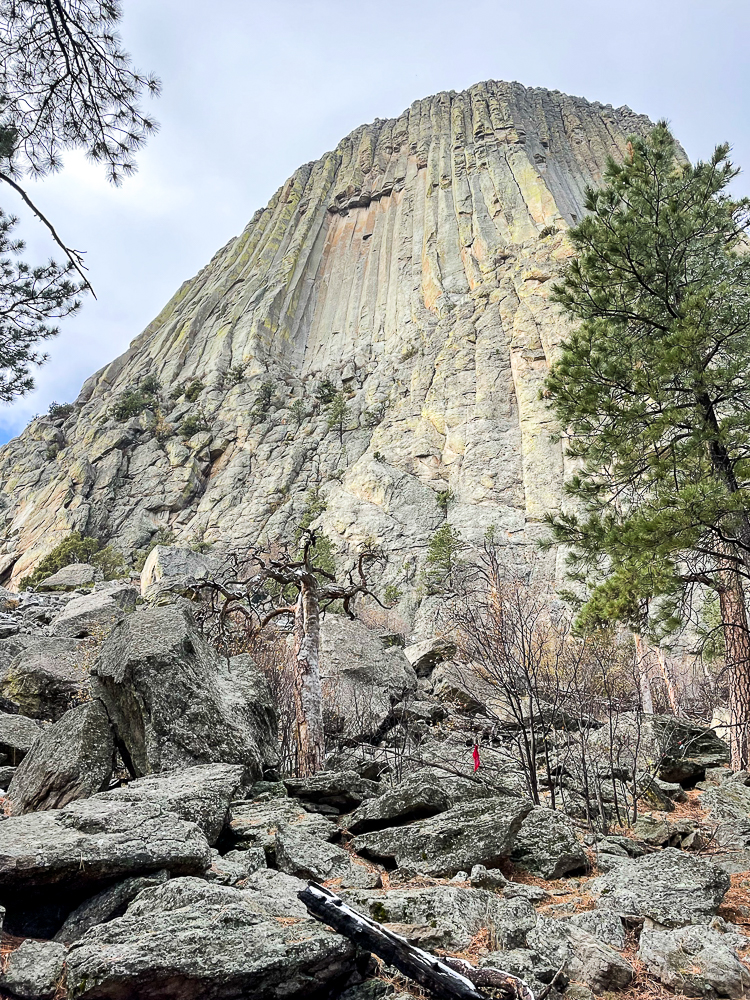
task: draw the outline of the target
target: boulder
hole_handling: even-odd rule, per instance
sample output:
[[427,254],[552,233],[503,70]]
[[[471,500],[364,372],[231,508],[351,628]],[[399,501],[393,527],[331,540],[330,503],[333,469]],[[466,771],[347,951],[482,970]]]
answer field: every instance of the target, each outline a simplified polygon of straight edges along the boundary
[[511,855],[514,864],[545,879],[558,879],[573,873],[585,873],[591,867],[584,847],[578,840],[572,822],[564,813],[536,806],[525,818],[517,835]]
[[10,766],[0,766],[0,789],[5,791],[8,787],[17,769],[17,768]]
[[221,562],[214,557],[194,551],[188,547],[158,545],[149,553],[140,575],[141,596],[149,600],[154,600],[164,593],[184,594],[197,583],[216,575],[221,570]]
[[435,770],[424,769],[409,775],[401,782],[376,797],[365,800],[355,811],[347,821],[348,830],[353,833],[363,833],[434,815],[448,810],[459,802],[489,797],[492,793],[486,786],[471,779],[438,774]]
[[52,1000],[56,996],[62,979],[66,950],[63,945],[49,941],[36,941],[28,939],[22,942],[18,948],[9,953],[4,971],[0,975],[0,987],[9,991],[21,1000]]
[[248,876],[261,869],[267,867],[265,853],[259,848],[251,848],[245,851],[233,850],[224,855],[220,855],[218,851],[214,851],[211,864],[204,877],[208,880],[227,885],[244,884]]
[[162,884],[168,880],[169,872],[165,869],[151,875],[131,877],[120,881],[88,899],[69,914],[59,931],[55,935],[55,940],[67,944],[79,939],[91,928],[120,916],[126,911],[128,905],[143,889]]
[[122,802],[152,802],[185,820],[196,824],[202,830],[211,846],[216,843],[228,818],[230,803],[241,792],[244,769],[242,765],[220,764],[205,764],[188,768],[184,770],[146,776],[106,792],[105,799]]
[[505,900],[492,892],[479,889],[441,885],[432,887],[366,891],[354,890],[342,891],[341,895],[349,905],[381,923],[398,924],[404,927],[431,927],[437,932],[445,947],[451,950],[460,950],[466,947],[475,935],[485,928],[490,927],[499,949],[508,949],[526,946],[526,935],[536,926],[537,916],[532,904],[520,899]]
[[166,868],[174,874],[200,874],[210,865],[210,848],[203,833],[195,824],[184,821],[155,803],[116,801],[99,795],[72,803],[62,809],[11,817],[0,824],[0,904],[6,906],[9,928],[12,933],[30,933],[33,928],[41,936],[38,920],[50,921],[53,934],[71,910],[86,898],[116,879]]
[[55,615],[51,622],[50,628],[52,633],[57,636],[73,638],[83,638],[91,636],[100,639],[109,634],[116,624],[124,618],[124,612],[117,601],[106,590],[75,598],[68,603],[62,611]]
[[96,575],[95,566],[85,563],[71,563],[41,581],[37,586],[37,591],[62,590],[74,590],[80,587],[85,587],[93,585]]
[[605,910],[593,910],[578,913],[567,919],[566,924],[577,927],[591,935],[599,941],[618,950],[625,950],[627,942],[625,927],[621,918],[616,913]]
[[355,849],[364,856],[391,866],[407,867],[426,875],[452,877],[459,871],[470,870],[476,863],[495,868],[502,858],[509,857],[522,822],[531,811],[533,805],[527,800],[500,796],[460,804],[439,815],[404,826],[358,835],[354,841]]
[[233,1000],[241,996],[270,1000],[300,1000],[338,993],[355,970],[355,949],[349,940],[316,921],[297,916],[298,910],[286,911],[279,920],[260,893],[189,878],[177,878],[157,887],[144,890],[121,917],[92,929],[71,947],[67,961],[67,986],[71,1000],[125,1000],[132,997],[178,997],[182,1000]]
[[17,769],[8,789],[9,808],[13,815],[60,808],[77,799],[88,797],[106,788],[112,775],[114,755],[114,742],[108,717],[100,702],[91,701],[69,710],[60,720],[43,731]]
[[412,644],[404,648],[404,654],[414,670],[418,678],[425,678],[430,676],[437,664],[450,659],[456,652],[456,645],[448,640],[437,637]]
[[701,805],[711,818],[717,820],[750,820],[750,788],[740,781],[726,781],[718,786],[703,792],[699,797]]
[[391,705],[416,688],[416,675],[402,649],[396,645],[386,645],[379,633],[367,628],[363,623],[338,615],[325,615],[321,625],[321,678],[323,687],[345,720],[345,731],[360,734],[374,731],[389,712]]
[[667,848],[657,853],[648,855],[636,860],[623,861],[610,871],[589,883],[589,890],[597,898],[598,908],[608,909],[623,916],[647,917],[665,926],[672,927],[709,920],[717,911],[730,885],[729,875],[717,866],[673,848]]
[[587,987],[597,994],[625,988],[632,981],[634,970],[630,963],[614,948],[584,926],[569,920],[540,917],[535,928],[528,935],[528,946],[544,958],[543,964],[555,968],[562,968],[569,978]]
[[275,859],[278,870],[300,878],[323,882],[329,879],[342,877],[348,874],[352,864],[350,854],[342,848],[306,833],[299,825],[281,825],[276,832],[275,845]]
[[13,767],[21,762],[45,728],[41,722],[20,715],[0,713],[0,752]]
[[747,939],[735,932],[722,932],[710,926],[698,925],[669,929],[647,920],[641,934],[638,956],[648,970],[677,993],[690,997],[725,998],[745,997],[750,989],[750,971],[737,957],[737,947],[747,947]]
[[0,697],[22,715],[41,720],[57,721],[67,710],[89,698],[89,681],[87,659],[91,643],[73,639],[32,638],[13,656],[0,678]]
[[310,777],[302,778],[285,778],[284,783],[289,794],[305,803],[326,807],[326,811],[333,813],[347,812],[361,804],[363,800],[379,795],[384,790],[380,783],[361,777],[354,771],[333,772],[323,771]]
[[266,754],[275,753],[275,717],[270,694],[258,671],[249,669],[246,656],[227,660],[206,643],[196,628],[189,611],[182,606],[144,607],[125,618],[104,642],[93,668],[92,690],[103,701],[133,772],[138,776],[205,763],[243,764],[246,782],[261,777]]
[[231,839],[239,849],[262,848],[271,861],[275,859],[277,830],[282,826],[299,827],[300,832],[322,841],[331,841],[338,837],[339,831],[332,821],[321,815],[308,813],[296,800],[274,798],[264,802],[257,800],[232,802],[228,832]]

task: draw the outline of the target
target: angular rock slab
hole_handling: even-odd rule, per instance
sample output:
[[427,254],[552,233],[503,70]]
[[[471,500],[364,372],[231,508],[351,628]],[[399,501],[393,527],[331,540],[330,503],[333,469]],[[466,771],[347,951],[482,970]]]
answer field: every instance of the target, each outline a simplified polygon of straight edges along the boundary
[[274,798],[268,801],[248,801],[234,803],[231,808],[229,827],[230,836],[240,848],[262,848],[271,859],[275,854],[278,830],[283,826],[294,829],[323,842],[334,840],[340,833],[332,821],[320,815],[306,812],[296,800]]
[[[275,717],[269,692],[256,671],[250,676],[245,656],[234,666],[210,647],[199,634],[188,611],[181,606],[141,608],[124,620],[103,643],[93,670],[93,692],[103,701],[134,772],[138,776],[206,763],[243,764],[247,781],[260,778],[266,753],[275,752]],[[259,702],[268,707],[264,717],[268,724],[259,726]]]
[[510,797],[495,797],[458,805],[439,815],[407,825],[360,835],[354,839],[355,850],[364,856],[393,866],[404,867],[432,876],[453,876],[460,870],[469,871],[477,864],[493,867],[510,854],[523,821],[532,809],[531,801]]
[[439,774],[433,770],[425,769],[409,775],[400,783],[374,798],[364,800],[347,821],[348,830],[353,833],[364,833],[409,821],[428,817],[448,810],[459,802],[489,797],[492,793],[487,787],[468,779]]
[[360,805],[362,801],[380,795],[384,789],[379,783],[362,777],[355,771],[347,771],[335,772],[323,771],[309,777],[284,779],[284,783],[290,796],[297,798],[304,802],[327,807],[333,810],[345,812]]
[[100,701],[90,701],[70,710],[57,722],[43,731],[17,769],[8,788],[11,815],[61,808],[74,800],[88,797],[104,789],[109,782],[113,770],[114,742],[108,717]]
[[64,966],[65,948],[60,944],[48,941],[34,941],[27,938],[17,949],[10,953],[5,970],[0,976],[0,986],[11,991],[14,996],[29,1000],[53,1000],[61,980]]
[[244,765],[222,764],[204,764],[182,770],[147,776],[106,792],[101,797],[111,801],[141,803],[153,803],[183,819],[196,824],[202,831],[212,846],[216,843],[227,820],[231,801],[235,799],[243,786]]
[[6,755],[9,764],[13,766],[18,765],[44,730],[43,726],[39,721],[26,718],[19,715],[0,713],[0,753]]
[[527,934],[536,926],[537,918],[534,907],[524,900],[505,900],[490,891],[445,885],[422,888],[409,888],[389,890],[346,890],[341,893],[347,903],[379,922],[421,927],[430,926],[438,930],[444,946],[456,950],[466,947],[475,935],[484,928],[491,927],[499,948],[508,949],[525,946]]
[[105,590],[72,599],[60,613],[55,616],[51,623],[51,630],[54,635],[71,638],[83,638],[91,636],[97,638],[107,635],[118,622],[122,620],[124,613],[119,603]]
[[678,927],[688,924],[708,921],[715,915],[730,885],[729,875],[717,866],[673,848],[668,848],[634,861],[624,860],[610,871],[589,884],[589,889],[593,895],[598,896],[597,906],[625,916],[647,917],[667,927]]
[[354,947],[347,939],[315,921],[290,915],[280,920],[264,907],[262,895],[192,878],[180,878],[141,893],[123,916],[93,929],[71,947],[67,961],[67,985],[71,1000],[142,1000],[168,997],[183,1000],[237,1000],[240,996],[268,1000],[313,1000],[327,996],[337,982],[342,985],[354,970]]
[[89,644],[79,639],[45,638],[28,639],[23,648],[12,657],[0,680],[0,695],[17,708],[22,715],[39,720],[56,721],[68,710],[89,697],[89,681],[88,669],[85,663]]
[[517,835],[511,858],[516,865],[545,879],[558,879],[575,872],[586,872],[590,867],[588,857],[582,844],[578,841],[573,824],[564,813],[536,806],[525,819]]
[[91,893],[105,880],[167,868],[173,873],[190,874],[203,872],[211,862],[210,848],[203,833],[195,824],[184,821],[153,802],[126,802],[107,799],[106,793],[72,803],[63,809],[12,817],[0,823],[0,898],[7,897],[9,893],[31,888],[72,885],[78,887],[91,886]]
[[71,563],[41,581],[37,586],[36,590],[43,591],[61,589],[69,589],[73,590],[79,587],[92,585],[95,581],[96,571],[93,565],[86,563]]
[[276,863],[280,871],[302,878],[322,882],[332,878],[343,877],[347,875],[352,867],[351,856],[342,848],[305,833],[298,825],[281,825],[276,832],[275,857]]
[[170,873],[164,869],[148,876],[138,876],[125,879],[91,897],[70,913],[60,929],[55,935],[55,940],[67,944],[79,939],[92,928],[124,914],[129,903],[143,890],[167,882]]
[[723,933],[709,926],[697,925],[668,930],[647,920],[641,934],[638,956],[650,972],[675,991],[686,996],[716,998],[720,997],[737,998],[746,996],[750,989],[750,971],[737,957],[737,947],[747,946],[747,940],[736,932]]

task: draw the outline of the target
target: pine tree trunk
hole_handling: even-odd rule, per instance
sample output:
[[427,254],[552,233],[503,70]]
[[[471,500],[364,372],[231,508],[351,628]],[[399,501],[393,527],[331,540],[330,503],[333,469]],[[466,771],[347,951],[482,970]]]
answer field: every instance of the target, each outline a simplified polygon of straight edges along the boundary
[[324,756],[323,703],[319,664],[320,630],[320,615],[316,580],[312,578],[303,582],[298,596],[295,617],[295,667],[294,690],[298,752],[298,769],[300,777],[311,776],[323,768]]
[[657,657],[660,668],[667,692],[667,694],[671,709],[674,715],[680,715],[679,707],[675,685],[671,673],[670,669],[663,651],[661,648],[657,648]]
[[640,634],[635,633],[634,638],[636,661],[636,665],[640,695],[642,709],[645,714],[653,714],[654,710],[653,701],[648,671],[647,655],[644,651],[643,641]]
[[734,566],[728,565],[722,571],[722,588],[719,593],[725,650],[725,657],[729,680],[729,691],[731,767],[735,770],[744,770],[750,766],[750,636],[742,581]]

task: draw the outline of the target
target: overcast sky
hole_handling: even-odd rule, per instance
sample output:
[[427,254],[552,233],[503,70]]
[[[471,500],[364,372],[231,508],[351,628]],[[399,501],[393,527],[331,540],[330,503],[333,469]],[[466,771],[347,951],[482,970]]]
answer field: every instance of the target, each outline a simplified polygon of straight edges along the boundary
[[[78,155],[68,154],[64,172],[35,186],[33,194],[69,244],[85,251],[98,300],[87,299],[79,315],[64,322],[60,336],[49,344],[50,362],[38,372],[36,392],[0,409],[0,442],[18,433],[33,415],[45,411],[51,401],[73,401],[86,377],[119,354],[163,306],[182,281],[192,276],[229,238],[237,234],[297,166],[329,150],[352,129],[375,118],[395,117],[416,99],[488,79],[516,80],[527,86],[543,86],[669,120],[692,159],[707,157],[720,140],[732,143],[735,161],[749,169],[736,188],[750,195],[750,97],[747,40],[750,35],[750,5],[747,0],[525,0],[383,0],[375,4],[339,0],[126,0],[122,34],[138,68],[155,72],[163,81],[163,96],[151,107],[162,127],[139,158],[139,173],[117,190]],[[30,257],[49,255],[49,248],[35,224],[23,220]],[[2,207],[17,210],[6,191]]]

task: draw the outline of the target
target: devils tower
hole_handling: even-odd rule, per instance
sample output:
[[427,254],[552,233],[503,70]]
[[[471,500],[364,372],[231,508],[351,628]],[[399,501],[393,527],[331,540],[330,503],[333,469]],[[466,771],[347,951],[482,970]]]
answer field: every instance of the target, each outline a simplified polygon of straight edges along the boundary
[[[264,539],[290,537],[303,515],[314,516],[342,558],[367,539],[377,541],[390,555],[385,581],[408,586],[425,557],[429,540],[446,520],[469,542],[479,540],[491,524],[511,563],[541,559],[534,547],[544,512],[560,504],[565,462],[539,391],[564,323],[549,299],[550,285],[570,253],[564,232],[582,216],[585,186],[599,183],[607,158],[623,156],[630,135],[648,133],[652,123],[631,111],[518,84],[493,81],[417,101],[398,118],[359,127],[321,158],[299,168],[235,238],[183,287],[125,353],[86,381],[69,416],[39,418],[1,450],[0,582],[14,584],[73,529],[108,542],[130,559],[160,537],[236,550]],[[331,420],[330,400],[335,393],[343,406],[339,420]]]

